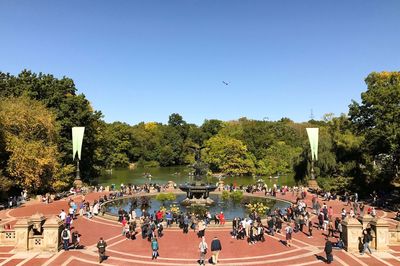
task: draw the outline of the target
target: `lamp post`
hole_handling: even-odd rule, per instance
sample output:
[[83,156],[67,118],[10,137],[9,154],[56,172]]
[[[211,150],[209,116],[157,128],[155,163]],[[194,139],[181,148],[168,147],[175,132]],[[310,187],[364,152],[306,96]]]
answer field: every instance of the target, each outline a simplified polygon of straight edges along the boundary
[[74,161],[77,153],[77,157],[76,176],[74,182],[74,186],[79,189],[82,185],[82,182],[80,176],[80,168],[79,164],[81,157],[81,152],[85,127],[73,127],[72,130],[73,153],[73,159]]

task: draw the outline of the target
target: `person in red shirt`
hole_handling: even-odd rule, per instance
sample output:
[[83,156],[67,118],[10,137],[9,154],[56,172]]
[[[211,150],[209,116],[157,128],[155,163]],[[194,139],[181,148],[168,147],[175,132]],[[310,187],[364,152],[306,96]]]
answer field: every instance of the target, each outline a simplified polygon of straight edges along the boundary
[[223,226],[225,223],[225,218],[223,213],[221,210],[221,213],[219,215],[220,224]]
[[160,222],[162,222],[162,220],[164,213],[160,210],[158,210],[156,214],[156,220],[157,224]]

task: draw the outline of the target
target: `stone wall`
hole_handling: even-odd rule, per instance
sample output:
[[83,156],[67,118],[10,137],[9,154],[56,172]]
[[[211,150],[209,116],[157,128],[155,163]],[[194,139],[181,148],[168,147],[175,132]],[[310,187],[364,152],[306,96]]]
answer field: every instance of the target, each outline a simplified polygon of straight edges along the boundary
[[393,229],[389,229],[389,244],[394,245],[400,245],[400,222],[398,222],[397,225],[397,227]]
[[371,229],[371,234],[373,238],[370,246],[378,251],[387,251],[390,244],[400,244],[400,224],[398,224],[396,229],[389,230],[389,224],[385,220],[377,218],[373,218],[369,215],[365,215],[364,217],[359,217],[358,220],[353,218],[348,217],[342,221],[343,231],[343,240],[345,245],[345,249],[349,252],[358,253],[359,251],[360,243],[362,245],[363,229]]
[[50,252],[58,252],[61,246],[60,236],[63,224],[58,217],[45,218],[43,215],[37,213],[26,219],[19,219],[13,229],[9,228],[4,228],[0,230],[0,246],[13,246],[15,251]]

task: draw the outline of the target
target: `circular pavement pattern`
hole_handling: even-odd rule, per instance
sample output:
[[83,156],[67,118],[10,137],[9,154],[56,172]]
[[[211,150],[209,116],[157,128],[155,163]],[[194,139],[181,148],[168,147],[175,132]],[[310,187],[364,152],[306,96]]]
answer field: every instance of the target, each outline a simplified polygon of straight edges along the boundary
[[[117,222],[100,217],[90,219],[79,217],[73,222],[73,231],[77,230],[81,235],[81,243],[85,248],[78,250],[62,251],[56,254],[51,254],[28,252],[14,252],[12,247],[0,247],[0,265],[49,265],[53,266],[92,265],[99,265],[96,244],[99,237],[103,237],[108,245],[106,253],[108,257],[102,264],[103,265],[198,265],[197,261],[199,257],[198,246],[200,240],[192,229],[188,234],[183,234],[179,228],[169,228],[164,230],[164,236],[159,239],[159,248],[160,257],[156,260],[152,260],[150,244],[147,240],[138,235],[136,240],[129,240],[122,236],[122,226]],[[250,245],[244,240],[237,240],[230,237],[230,224],[223,227],[210,227],[206,229],[206,240],[209,245],[215,235],[221,240],[222,246],[218,265],[272,265],[276,266],[283,265],[323,265],[325,236],[323,231],[313,230],[314,238],[310,238],[305,234],[300,232],[293,235],[293,244],[290,248],[283,244],[284,234],[266,235],[266,241]],[[365,266],[374,265],[400,265],[400,246],[390,246],[389,252],[381,253],[375,252],[371,255],[367,254],[363,255],[348,253],[342,250],[333,251],[334,259],[333,265],[342,265],[346,266],[359,265]],[[37,212],[41,213],[47,216],[56,215],[63,209],[67,210],[68,204],[66,200],[62,200],[47,204],[36,202],[29,202],[23,206],[16,209],[0,211],[1,226],[8,223],[12,225],[21,217],[27,217]],[[378,215],[388,221],[391,227],[395,227],[397,222],[392,219],[395,213],[389,213],[379,210]],[[326,205],[334,207],[334,212],[337,216],[344,206],[342,202],[336,201],[329,201]],[[90,202],[102,195],[102,193],[89,193],[85,198]],[[279,194],[278,198],[294,201],[295,195],[288,193],[284,196]],[[311,195],[307,195],[306,202],[311,205]],[[77,196],[73,199],[79,203],[81,196]],[[210,257],[210,252],[206,256]]]

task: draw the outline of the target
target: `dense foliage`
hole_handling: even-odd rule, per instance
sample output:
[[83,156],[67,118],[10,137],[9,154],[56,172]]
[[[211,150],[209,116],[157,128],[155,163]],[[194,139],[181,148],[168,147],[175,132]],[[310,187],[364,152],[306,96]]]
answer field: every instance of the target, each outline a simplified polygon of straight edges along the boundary
[[371,73],[366,79],[367,89],[361,96],[362,103],[351,102],[348,115],[343,114],[338,117],[328,114],[320,121],[312,120],[302,123],[296,123],[287,118],[276,121],[260,121],[244,118],[234,121],[206,120],[199,126],[188,123],[177,113],[171,114],[167,124],[153,122],[131,125],[121,122],[107,123],[103,121],[101,113],[93,109],[84,95],[78,93],[73,81],[65,77],[58,79],[51,75],[35,74],[29,71],[22,71],[17,77],[0,71],[0,191],[6,191],[13,187],[26,188],[33,192],[60,190],[72,183],[76,163],[72,159],[71,127],[76,126],[85,126],[81,166],[81,177],[87,182],[97,177],[101,168],[127,167],[132,164],[147,166],[167,166],[193,164],[195,159],[195,149],[202,149],[201,156],[211,171],[232,175],[277,175],[293,173],[298,183],[307,180],[310,175],[310,150],[305,128],[310,127],[320,127],[318,160],[315,164],[315,172],[321,186],[330,190],[342,191],[353,188],[387,186],[399,179],[400,141],[400,72]]

